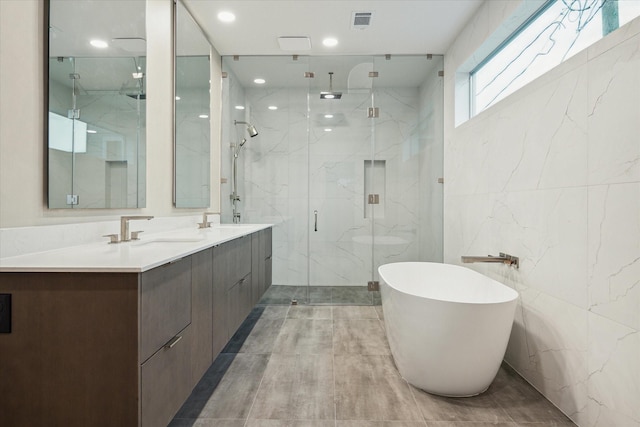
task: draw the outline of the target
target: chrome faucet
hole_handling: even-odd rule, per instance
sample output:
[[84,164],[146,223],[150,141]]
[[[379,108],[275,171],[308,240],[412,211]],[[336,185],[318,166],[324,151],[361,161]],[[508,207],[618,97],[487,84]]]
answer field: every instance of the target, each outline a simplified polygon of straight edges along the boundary
[[129,232],[129,220],[149,220],[155,218],[152,216],[121,216],[120,238],[120,242],[124,242],[132,240],[138,240],[138,234],[142,231],[137,231],[133,232],[134,235],[132,239]]
[[211,222],[208,221],[208,215],[212,215],[216,213],[213,212],[204,212],[203,215],[202,219],[202,223],[196,223],[198,224],[198,228],[202,229],[203,228],[210,228],[211,226]]
[[499,253],[498,257],[490,255],[486,256],[462,256],[460,260],[464,263],[486,262],[491,263],[502,263],[510,266],[514,266],[515,268],[519,268],[519,259],[518,257],[503,253]]

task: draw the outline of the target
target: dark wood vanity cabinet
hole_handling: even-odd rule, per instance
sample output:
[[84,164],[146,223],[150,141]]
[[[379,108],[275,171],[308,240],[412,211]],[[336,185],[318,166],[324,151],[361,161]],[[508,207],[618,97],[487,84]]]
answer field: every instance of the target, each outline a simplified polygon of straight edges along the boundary
[[197,258],[197,254],[155,268],[140,275],[140,338],[139,359],[141,363],[140,386],[141,426],[146,427],[162,426],[167,424],[191,392],[193,385],[191,369],[191,356],[195,342],[192,332],[192,316],[194,312],[192,290],[198,284],[192,283],[193,263]]
[[271,271],[272,249],[272,229],[268,228],[257,232],[252,235],[252,305],[256,305],[264,293],[271,285],[272,269]]
[[110,425],[139,426],[139,409],[140,365],[138,357],[139,341],[138,316],[139,302],[138,275],[123,273],[0,273],[0,293],[12,294],[12,333],[0,334],[0,425],[16,427],[63,426],[105,426]]
[[[12,327],[10,334],[0,334],[0,426],[162,426],[167,425],[253,306],[255,301],[253,243],[259,232],[238,238],[142,273],[0,273],[0,293],[12,295]],[[263,276],[266,269],[261,268],[256,275]],[[267,253],[262,248],[259,260]],[[257,293],[266,290],[263,285]]]

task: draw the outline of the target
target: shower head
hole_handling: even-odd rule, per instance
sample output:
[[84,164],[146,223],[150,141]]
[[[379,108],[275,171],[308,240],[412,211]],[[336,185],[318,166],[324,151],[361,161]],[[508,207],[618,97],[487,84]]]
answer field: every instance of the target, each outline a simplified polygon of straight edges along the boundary
[[258,132],[254,126],[247,122],[241,121],[234,121],[234,125],[240,124],[244,124],[247,125],[247,131],[250,137],[254,137],[258,135]]
[[333,89],[332,84],[333,72],[328,72],[330,81],[329,90],[328,92],[321,92],[320,94],[320,98],[323,99],[341,99],[342,95],[342,92],[334,92]]

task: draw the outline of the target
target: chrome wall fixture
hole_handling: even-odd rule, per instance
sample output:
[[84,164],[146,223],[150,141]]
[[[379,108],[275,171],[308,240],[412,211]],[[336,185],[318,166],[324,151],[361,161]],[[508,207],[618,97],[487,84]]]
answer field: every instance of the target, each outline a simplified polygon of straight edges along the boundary
[[[240,198],[237,192],[237,168],[238,170],[237,162],[241,149],[247,141],[245,137],[237,144],[232,144],[234,149],[233,156],[232,170],[233,176],[233,186],[232,193],[230,196],[233,207],[233,223],[240,223],[241,215],[238,209],[237,203],[240,202]],[[258,135],[258,131],[253,125],[248,122],[234,120],[234,125],[242,124],[246,125],[246,129],[250,137],[252,138]]]
[[498,257],[490,255],[484,256],[462,256],[460,260],[464,263],[486,262],[491,263],[502,263],[511,266],[515,267],[517,270],[519,267],[519,259],[518,257],[503,253],[499,253]]

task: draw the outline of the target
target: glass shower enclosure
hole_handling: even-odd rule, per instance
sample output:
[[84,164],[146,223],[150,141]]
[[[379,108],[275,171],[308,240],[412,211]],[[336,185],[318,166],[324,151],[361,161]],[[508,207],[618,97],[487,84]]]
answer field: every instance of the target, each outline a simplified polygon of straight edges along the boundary
[[[442,56],[415,56],[223,57],[223,129],[222,188],[222,222],[233,222],[233,186],[236,190],[235,207],[243,223],[274,223],[273,288],[265,298],[274,298],[268,302],[322,304],[379,304],[377,267],[389,262],[442,260],[442,75]],[[251,123],[259,133],[255,138],[247,138],[245,126],[236,122]]]

